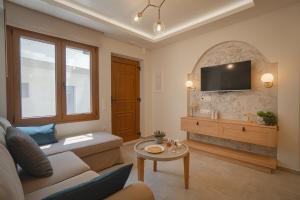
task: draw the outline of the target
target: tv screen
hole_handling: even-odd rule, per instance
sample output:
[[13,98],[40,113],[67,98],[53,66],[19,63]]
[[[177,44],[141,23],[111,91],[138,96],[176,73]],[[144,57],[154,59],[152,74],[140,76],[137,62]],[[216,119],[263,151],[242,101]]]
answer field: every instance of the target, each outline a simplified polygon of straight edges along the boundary
[[247,90],[251,89],[251,60],[247,61],[225,64],[216,66],[206,67],[201,68],[201,91],[228,91],[243,90]]

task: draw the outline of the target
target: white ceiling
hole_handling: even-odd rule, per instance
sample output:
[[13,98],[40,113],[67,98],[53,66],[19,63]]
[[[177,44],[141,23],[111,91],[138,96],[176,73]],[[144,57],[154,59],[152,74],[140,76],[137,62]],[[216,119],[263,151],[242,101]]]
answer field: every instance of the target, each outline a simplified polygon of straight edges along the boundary
[[[142,22],[138,24],[133,23],[132,18],[137,12],[142,10],[147,5],[147,0],[71,0],[54,0],[62,6],[66,6],[71,7],[75,10],[103,20],[113,25],[118,26],[152,42],[158,41],[176,34],[176,33],[185,31],[218,18],[226,16],[230,14],[235,13],[253,6],[254,6],[253,0],[166,0],[161,9],[161,18],[166,26],[166,30],[164,34],[159,35],[155,35],[152,28],[155,21],[156,21],[158,13],[156,8],[151,7],[146,10]],[[151,4],[159,5],[163,0],[151,0]]]
[[[241,14],[245,14],[250,11],[265,10],[269,10],[277,5],[281,5],[296,1],[298,0],[254,0],[237,0],[166,0],[161,10],[161,19],[166,26],[165,32],[159,35],[155,35],[152,30],[153,24],[157,18],[157,10],[154,8],[150,8],[145,12],[141,24],[134,24],[132,20],[133,15],[145,7],[147,0],[8,0],[11,2],[54,16],[91,28],[98,30],[109,36],[140,46],[150,48],[165,41],[171,40],[194,30],[198,30],[221,20],[225,21],[230,18],[235,22],[234,15],[238,14],[243,18]],[[151,0],[151,4],[160,4],[163,0]]]

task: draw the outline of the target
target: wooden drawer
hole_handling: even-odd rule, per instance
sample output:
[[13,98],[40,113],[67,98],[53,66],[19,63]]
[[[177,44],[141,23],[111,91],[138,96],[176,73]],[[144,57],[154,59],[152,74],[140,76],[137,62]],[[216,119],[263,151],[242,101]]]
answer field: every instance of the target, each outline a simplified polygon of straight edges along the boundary
[[223,138],[239,141],[254,144],[266,146],[271,147],[276,147],[277,145],[277,133],[276,129],[273,129],[262,127],[251,126],[234,124],[229,124],[221,123],[223,124],[219,124],[219,136]]
[[181,130],[184,130],[189,132],[202,134],[204,135],[217,136],[218,134],[218,127],[217,122],[211,121],[198,120],[196,119],[182,118],[181,121]]

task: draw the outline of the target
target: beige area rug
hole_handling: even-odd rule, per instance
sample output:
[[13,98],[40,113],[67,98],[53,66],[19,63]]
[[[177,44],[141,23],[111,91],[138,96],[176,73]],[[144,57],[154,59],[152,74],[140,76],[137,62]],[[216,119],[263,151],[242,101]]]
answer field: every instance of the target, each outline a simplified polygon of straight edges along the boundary
[[[214,157],[196,150],[191,150],[190,165],[190,190],[184,190],[183,171],[183,161],[179,160],[167,162],[158,162],[158,171],[153,173],[152,166],[152,162],[148,160],[145,161],[145,182],[151,189],[155,195],[156,200],[244,200],[300,200],[300,176],[278,170],[273,174],[263,172],[244,166]],[[134,144],[128,144],[121,147],[125,162],[133,162],[134,166],[127,183],[128,184],[137,182],[136,157],[133,149]]]

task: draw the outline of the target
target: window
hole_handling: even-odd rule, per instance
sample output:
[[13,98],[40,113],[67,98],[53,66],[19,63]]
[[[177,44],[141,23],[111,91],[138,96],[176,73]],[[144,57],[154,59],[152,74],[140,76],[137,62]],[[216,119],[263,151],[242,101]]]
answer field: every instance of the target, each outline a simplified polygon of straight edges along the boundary
[[22,99],[25,98],[29,98],[29,83],[25,82],[22,82],[21,85],[21,93]]
[[56,123],[76,121],[99,119],[98,104],[98,51],[97,47],[90,46],[24,30],[8,26],[7,32],[8,42],[8,61],[9,67],[7,83],[8,91],[8,118],[15,124],[39,124],[53,122],[58,122]]
[[21,118],[31,118],[49,116],[56,116],[56,91],[55,87],[56,83],[56,78],[55,71],[56,73],[55,52],[55,44],[40,41],[36,41],[32,39],[21,36],[19,40],[20,44],[20,72],[21,86],[30,85],[32,86],[31,96],[24,98],[26,91],[24,91],[22,87],[21,94]]
[[[76,49],[70,47],[66,47],[66,87],[69,88],[70,92],[67,96],[67,114],[88,113],[91,111],[90,100],[90,91],[91,93],[90,86],[90,52],[84,50]],[[75,87],[76,89],[76,95],[75,92]],[[69,107],[69,103],[71,104]]]
[[75,86],[66,86],[67,103],[67,113],[76,113],[75,110],[76,109],[75,106]]

